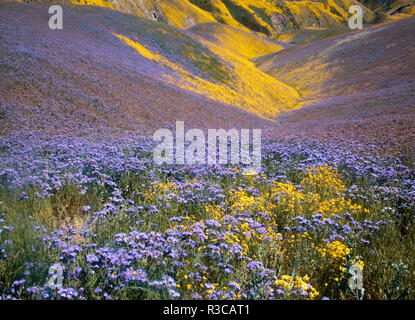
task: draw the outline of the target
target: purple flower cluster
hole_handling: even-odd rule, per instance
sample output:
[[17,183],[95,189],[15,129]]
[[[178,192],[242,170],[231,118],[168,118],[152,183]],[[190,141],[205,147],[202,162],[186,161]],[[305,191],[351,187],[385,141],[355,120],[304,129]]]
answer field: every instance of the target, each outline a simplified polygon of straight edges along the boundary
[[[0,137],[3,150],[0,159],[1,191],[16,195],[20,202],[36,202],[53,198],[69,185],[75,185],[85,198],[92,190],[101,200],[100,204],[85,203],[79,206],[79,215],[86,217],[81,227],[66,225],[58,229],[42,226],[32,217],[28,218],[34,235],[29,247],[30,254],[24,264],[22,275],[0,293],[2,299],[24,298],[39,299],[87,299],[160,298],[246,299],[257,298],[277,299],[289,294],[281,288],[275,286],[280,275],[258,257],[252,256],[250,245],[265,244],[270,248],[294,235],[313,234],[329,243],[338,240],[347,242],[357,238],[358,245],[370,246],[372,240],[389,221],[358,218],[348,213],[327,218],[318,213],[308,216],[297,216],[283,225],[269,229],[269,214],[261,211],[255,213],[248,210],[226,214],[231,209],[226,206],[227,189],[245,190],[256,198],[262,191],[246,183],[231,166],[156,167],[152,165],[151,144],[146,140],[136,140],[92,142],[87,140],[47,139],[36,136],[20,137]],[[400,159],[364,156],[338,150],[326,145],[306,145],[266,141],[263,145],[263,180],[267,183],[292,181],[311,166],[333,165],[350,183],[343,196],[369,204],[381,201],[390,205],[382,211],[388,219],[395,219],[415,206],[415,172],[402,164]],[[10,208],[0,205],[0,261],[12,260],[15,247],[16,220],[24,219],[23,215],[9,219]],[[47,284],[48,268],[58,261],[62,267],[63,275],[62,287],[52,288]],[[204,205],[217,204],[225,213],[221,220],[205,214]],[[290,291],[290,297],[309,296],[309,289],[302,291]],[[239,284],[240,270],[244,270],[245,283]],[[161,183],[164,189],[157,189]]]

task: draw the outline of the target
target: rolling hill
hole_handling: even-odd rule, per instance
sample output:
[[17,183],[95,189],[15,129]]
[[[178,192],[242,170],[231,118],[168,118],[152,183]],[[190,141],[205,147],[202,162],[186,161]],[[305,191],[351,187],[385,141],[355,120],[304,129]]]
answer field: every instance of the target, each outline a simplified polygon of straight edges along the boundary
[[[310,34],[307,28],[299,30],[296,40],[300,45],[295,46],[273,40],[251,30],[208,21],[186,29],[168,25],[162,14],[156,17],[150,13],[161,12],[163,2],[141,1],[129,2],[132,6],[121,9],[133,14],[121,13],[111,1],[85,1],[83,6],[70,4],[65,9],[64,30],[49,30],[47,24],[49,16],[45,6],[8,1],[0,1],[0,57],[0,69],[2,80],[0,84],[0,128],[3,133],[22,130],[72,133],[87,131],[126,131],[153,132],[157,128],[173,126],[176,120],[185,120],[189,125],[201,128],[259,127],[270,128],[274,136],[327,139],[336,131],[336,139],[350,135],[357,139],[405,147],[414,145],[412,106],[414,99],[414,19],[410,18],[377,25],[338,36],[331,36],[329,27],[325,39],[319,40],[321,33]],[[376,129],[380,126],[389,129],[388,136]],[[208,11],[193,4],[197,12]]]
[[223,24],[215,23],[206,23],[204,24],[200,24],[188,29],[191,33],[198,35],[207,40],[221,47],[225,48],[242,57],[249,60],[257,57],[277,52],[292,46],[292,45],[256,35],[250,32],[243,31]]
[[49,30],[48,25],[49,14],[45,6],[6,1],[1,1],[0,5],[1,71],[0,99],[1,131],[26,128],[52,131],[112,128],[116,130],[141,130],[171,125],[178,119],[185,119],[188,123],[199,127],[238,126],[242,123],[247,126],[256,126],[268,119],[274,118],[283,110],[288,110],[296,105],[298,98],[296,91],[256,68],[254,64],[209,42],[197,41],[187,34],[191,33],[167,25],[104,8],[80,6],[65,9],[64,30]]
[[[415,52],[415,16],[409,16],[412,6],[398,1],[380,1],[375,20],[354,32],[345,26],[346,7],[356,1],[210,0],[63,0],[63,29],[49,28],[51,0],[16,1],[0,0],[0,300],[161,300],[165,301],[214,300],[392,300],[415,299]],[[162,128],[173,129],[178,121],[184,121],[188,146],[184,147],[178,134],[173,144],[166,134],[163,145],[154,140]],[[149,309],[159,316],[197,316],[197,308],[165,307],[157,311],[152,304]],[[246,131],[238,129],[256,129],[247,146]],[[209,129],[219,129],[219,147]],[[225,129],[236,129],[228,133],[229,139],[222,139]],[[282,38],[292,43],[276,41]]]
[[[406,82],[414,77],[414,64],[412,53],[414,49],[415,37],[413,33],[414,17],[392,24],[384,24],[344,35],[330,38],[303,46],[299,46],[277,53],[256,60],[258,67],[263,71],[292,86],[298,90],[303,98],[310,99],[315,99],[346,94],[353,94],[381,89],[402,84],[402,81]],[[411,33],[406,37],[400,37],[400,33]]]
[[415,16],[405,19],[385,23],[361,30],[287,49],[283,51],[255,59],[258,67],[263,71],[290,85],[298,91],[302,100],[302,107],[280,117],[279,135],[313,138],[320,140],[357,141],[367,146],[377,145],[390,150],[415,155],[415,117],[413,111],[415,100]]
[[[166,23],[184,29],[203,23],[220,23],[246,31],[250,31],[269,36],[275,36],[289,30],[302,29],[308,27],[329,27],[346,25],[348,18],[348,9],[351,5],[360,3],[354,0],[295,1],[283,0],[279,1],[261,0],[62,0],[58,2],[86,5],[102,6],[138,16]],[[373,12],[366,7],[364,20],[369,21],[374,18]],[[33,0],[23,0],[29,2]]]

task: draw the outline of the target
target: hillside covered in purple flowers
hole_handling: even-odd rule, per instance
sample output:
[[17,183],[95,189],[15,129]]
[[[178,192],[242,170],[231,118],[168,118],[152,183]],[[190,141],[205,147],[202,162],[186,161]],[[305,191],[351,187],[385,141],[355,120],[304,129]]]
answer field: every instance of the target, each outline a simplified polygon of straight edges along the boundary
[[[48,28],[50,2],[36,0],[31,3],[0,0],[0,300],[66,300],[183,299],[240,300],[415,299],[415,20],[412,3],[364,1],[366,13],[363,31],[346,28],[347,8],[353,1],[282,1],[277,4],[265,0],[233,1],[58,1],[63,9],[63,30]],[[261,170],[244,174],[243,164],[155,164],[153,133],[160,128],[174,129],[177,121],[184,121],[186,129],[262,129]]]

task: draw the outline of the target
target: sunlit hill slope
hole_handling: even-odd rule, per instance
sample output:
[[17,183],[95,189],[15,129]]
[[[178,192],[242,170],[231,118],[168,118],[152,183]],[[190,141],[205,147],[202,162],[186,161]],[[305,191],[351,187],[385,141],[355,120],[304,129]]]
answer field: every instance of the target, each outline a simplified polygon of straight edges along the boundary
[[164,24],[128,15],[110,9],[85,6],[65,8],[64,30],[49,30],[48,25],[49,14],[46,7],[18,2],[0,1],[1,73],[0,98],[2,129],[7,131],[12,122],[14,128],[26,126],[42,129],[66,128],[73,125],[93,128],[101,126],[122,128],[126,130],[144,127],[160,127],[182,118],[197,126],[234,126],[242,123],[256,125],[264,118],[270,119],[278,115],[281,110],[288,110],[296,105],[298,98],[297,92],[274,78],[258,70],[253,63],[206,40],[195,41],[198,36]]
[[226,48],[233,52],[233,53],[246,59],[251,59],[279,51],[292,46],[286,43],[255,35],[251,32],[244,31],[218,23],[208,23],[197,25],[187,30],[221,47]]
[[313,137],[318,140],[355,141],[363,142],[367,150],[376,145],[404,153],[415,155],[415,118],[414,114],[415,96],[415,16],[382,24],[361,30],[295,47],[273,54],[255,59],[259,68],[296,89],[299,93],[303,102],[302,108],[291,112],[281,117],[280,135],[295,135],[301,137]]
[[[285,0],[278,1],[262,0],[134,0],[70,0],[71,3],[98,5],[110,7],[120,11],[163,22],[185,29],[201,23],[218,22],[243,30],[257,32],[269,36],[274,36],[291,29],[301,29],[307,27],[328,27],[345,25],[348,20],[348,8],[354,4],[361,4],[354,0],[291,1]],[[370,21],[374,16],[373,12],[365,7],[365,20]]]

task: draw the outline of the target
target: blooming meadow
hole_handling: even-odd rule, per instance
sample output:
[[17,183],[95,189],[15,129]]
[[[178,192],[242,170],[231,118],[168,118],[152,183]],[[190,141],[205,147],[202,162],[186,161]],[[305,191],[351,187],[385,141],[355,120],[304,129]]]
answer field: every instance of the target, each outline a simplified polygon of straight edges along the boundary
[[[313,299],[397,299],[414,298],[415,273],[414,254],[415,170],[403,164],[397,157],[377,156],[353,153],[328,144],[263,141],[262,171],[254,175],[243,175],[242,168],[229,165],[194,166],[154,165],[152,155],[153,143],[143,138],[105,139],[101,141],[64,137],[54,138],[34,134],[0,137],[0,299]],[[49,270],[54,265],[62,269],[62,286],[51,286]],[[350,286],[350,281],[358,270],[361,274],[362,288]]]
[[[199,1],[163,1],[151,10],[142,4],[124,6],[119,1],[83,0],[64,4],[64,29],[52,31],[48,26],[50,15],[45,4],[0,0],[0,300],[70,300],[173,299],[240,300],[415,299],[415,179],[414,146],[415,138],[414,17],[365,27],[363,31],[344,32],[321,28],[346,23],[348,1],[313,2],[287,1],[288,12],[269,0],[229,1],[215,9]],[[202,137],[208,128],[263,128],[259,166],[212,164],[194,165],[187,161],[157,165],[153,156],[156,144],[148,137],[161,127],[171,129],[179,118]],[[295,38],[296,45],[276,41],[288,28],[282,39]],[[174,149],[172,139],[164,151]],[[375,15],[366,9],[366,20]],[[230,147],[226,159],[233,160]]]

